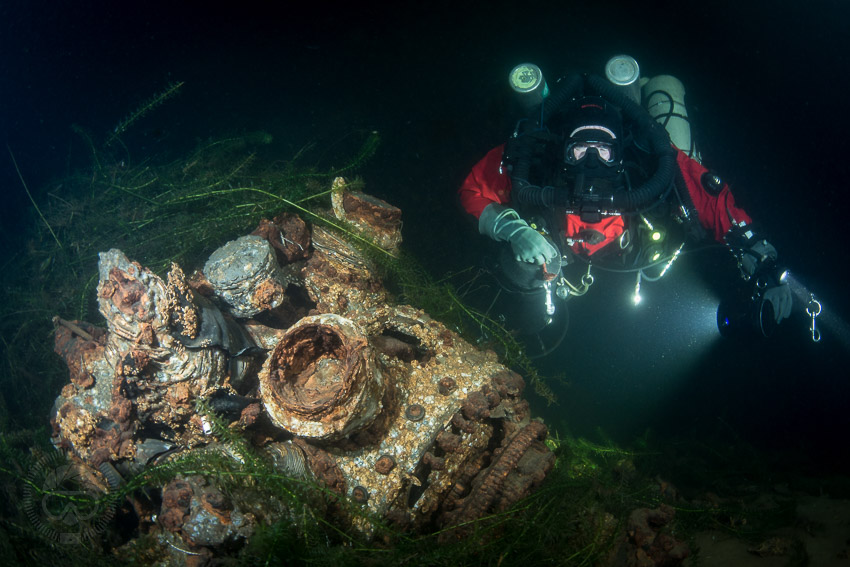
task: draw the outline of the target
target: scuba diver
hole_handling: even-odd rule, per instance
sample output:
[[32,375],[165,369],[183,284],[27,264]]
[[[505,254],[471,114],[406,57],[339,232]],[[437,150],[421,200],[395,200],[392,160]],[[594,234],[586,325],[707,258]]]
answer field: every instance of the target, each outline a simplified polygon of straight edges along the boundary
[[[782,269],[777,266],[777,251],[754,226],[750,216],[737,206],[728,186],[719,176],[703,167],[691,140],[682,84],[670,75],[641,80],[637,62],[629,56],[615,56],[606,64],[606,77],[571,75],[559,81],[557,90],[550,91],[538,67],[530,63],[517,66],[508,77],[528,111],[508,141],[487,153],[472,169],[458,191],[462,207],[477,219],[479,232],[501,243],[496,276],[508,299],[501,303],[507,326],[526,336],[557,326],[564,335],[567,327],[566,299],[588,292],[597,270],[635,273],[636,277],[634,300],[638,303],[641,279],[655,281],[664,275],[688,242],[704,240],[709,236],[733,252],[748,291],[740,312],[766,336],[791,312],[792,297]],[[717,316],[721,334],[735,316],[722,303]]]

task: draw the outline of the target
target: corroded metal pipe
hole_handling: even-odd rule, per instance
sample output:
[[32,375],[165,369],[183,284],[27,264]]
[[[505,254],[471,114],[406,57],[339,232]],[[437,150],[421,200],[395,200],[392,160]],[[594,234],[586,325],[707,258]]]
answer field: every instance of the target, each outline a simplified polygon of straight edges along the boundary
[[385,384],[380,371],[375,364],[373,351],[365,335],[352,321],[334,314],[323,314],[303,318],[286,332],[270,354],[259,375],[261,396],[266,410],[276,425],[298,436],[320,440],[333,440],[342,438],[370,424],[381,410]]

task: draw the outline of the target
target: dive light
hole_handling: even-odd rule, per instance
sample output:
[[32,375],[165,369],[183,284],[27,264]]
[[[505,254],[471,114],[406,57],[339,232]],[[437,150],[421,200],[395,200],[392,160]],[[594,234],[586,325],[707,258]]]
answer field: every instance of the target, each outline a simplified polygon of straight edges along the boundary
[[617,87],[623,89],[626,95],[637,103],[641,103],[640,72],[640,68],[638,63],[633,57],[624,54],[622,55],[616,55],[608,60],[605,66],[605,73],[607,80]]
[[722,337],[739,337],[756,332],[765,337],[770,337],[778,325],[775,315],[773,304],[764,297],[766,291],[771,287],[785,283],[788,275],[787,270],[772,265],[765,267],[760,276],[752,278],[747,284],[738,288],[733,294],[721,301],[717,311],[717,326]]
[[513,68],[509,74],[509,83],[512,89],[520,95],[519,99],[526,111],[530,111],[538,107],[549,94],[549,89],[542,72],[537,65],[530,63],[523,63]]

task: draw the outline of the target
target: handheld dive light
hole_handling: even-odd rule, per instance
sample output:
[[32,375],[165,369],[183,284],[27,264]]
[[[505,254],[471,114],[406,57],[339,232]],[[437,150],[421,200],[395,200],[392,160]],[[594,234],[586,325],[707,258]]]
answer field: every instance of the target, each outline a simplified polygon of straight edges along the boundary
[[784,283],[788,275],[788,271],[771,264],[765,267],[760,276],[752,279],[744,286],[740,287],[729,297],[720,302],[717,312],[717,323],[720,334],[724,337],[738,337],[756,332],[765,337],[771,336],[778,325],[775,315],[773,304],[765,299],[764,294],[768,288]]

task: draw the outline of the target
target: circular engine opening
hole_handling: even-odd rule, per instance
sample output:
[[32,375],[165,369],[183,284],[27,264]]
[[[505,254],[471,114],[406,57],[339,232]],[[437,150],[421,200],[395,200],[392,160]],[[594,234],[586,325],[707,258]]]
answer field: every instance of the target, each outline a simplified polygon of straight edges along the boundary
[[298,413],[313,413],[321,409],[335,404],[343,392],[346,373],[346,354],[342,337],[330,327],[318,325],[310,325],[298,330],[278,345],[275,350],[271,376],[273,385],[282,405],[291,411]]

